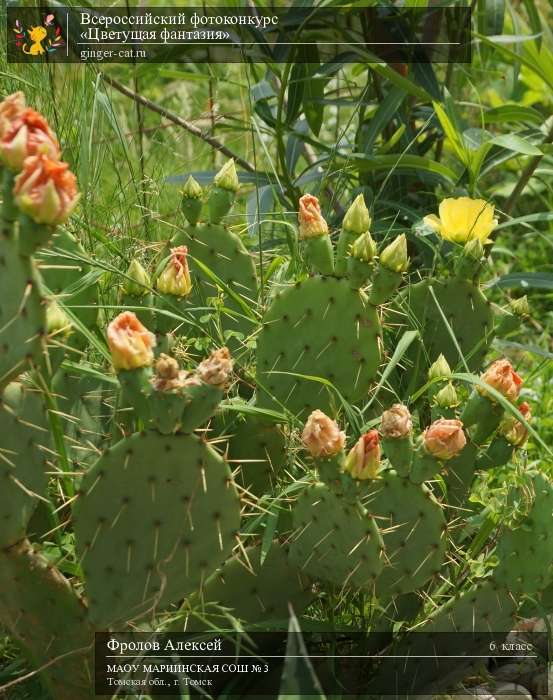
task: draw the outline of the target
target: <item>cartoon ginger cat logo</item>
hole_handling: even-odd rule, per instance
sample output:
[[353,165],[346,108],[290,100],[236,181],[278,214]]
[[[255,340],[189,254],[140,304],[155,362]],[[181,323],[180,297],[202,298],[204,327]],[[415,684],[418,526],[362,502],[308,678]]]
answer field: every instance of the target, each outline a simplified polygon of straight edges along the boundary
[[48,33],[46,28],[40,25],[27,30],[29,37],[32,43],[29,50],[27,50],[27,43],[23,44],[22,50],[26,54],[34,56],[44,54],[45,50],[42,45],[42,41],[46,39]]
[[54,52],[60,47],[66,45],[62,35],[62,29],[55,21],[55,15],[51,13],[44,16],[43,24],[31,24],[29,29],[25,30],[21,21],[17,18],[13,30],[15,34],[15,46],[28,56],[37,57]]

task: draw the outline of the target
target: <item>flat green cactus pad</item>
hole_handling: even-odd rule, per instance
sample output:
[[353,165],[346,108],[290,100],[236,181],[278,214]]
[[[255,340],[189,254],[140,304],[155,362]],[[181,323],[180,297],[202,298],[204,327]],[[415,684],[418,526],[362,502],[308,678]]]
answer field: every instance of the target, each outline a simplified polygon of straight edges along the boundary
[[287,460],[286,447],[286,438],[280,426],[261,417],[254,415],[246,415],[240,416],[233,412],[219,417],[211,423],[212,431],[211,435],[228,436],[228,459],[232,461],[233,470],[240,464],[240,470],[235,478],[249,491],[257,495],[262,495],[271,492],[274,488]]
[[8,549],[0,549],[0,622],[21,645],[37,668],[56,658],[61,657],[40,675],[55,700],[90,700],[94,697],[94,675],[93,654],[94,632],[87,620],[87,609],[65,578],[40,555],[35,553],[27,541],[23,541]]
[[400,477],[393,471],[385,471],[380,478],[371,483],[371,489],[367,496],[363,497],[363,504],[375,519],[381,532],[385,547],[384,568],[377,582],[377,595],[384,597],[414,591],[420,588],[434,575],[440,571],[447,546],[446,525],[443,509],[423,484],[413,484],[409,479]]
[[39,278],[30,259],[19,255],[14,244],[0,236],[0,390],[8,383],[42,358],[45,343],[44,339],[46,330],[45,307],[40,291],[40,283]]
[[2,485],[0,491],[0,548],[9,546],[23,538],[29,521],[38,502],[37,496],[45,497],[47,483],[46,470],[46,453],[40,449],[41,445],[48,446],[49,441],[47,417],[41,395],[37,392],[27,389],[21,384],[14,382],[7,386],[0,398],[0,481]]
[[[255,329],[251,319],[246,316],[243,308],[235,297],[241,298],[250,308],[257,304],[258,289],[257,278],[254,260],[239,237],[221,225],[201,224],[189,228],[177,235],[171,244],[177,245],[186,244],[190,257],[190,267],[193,277],[193,288],[188,300],[191,306],[206,306],[208,298],[222,295],[224,307],[212,324],[211,331],[214,339],[227,345],[235,356],[244,350],[244,342]],[[197,260],[212,272],[228,289],[222,288],[218,290],[216,283],[193,259]],[[205,311],[191,312],[200,317],[206,315]],[[219,321],[223,334],[222,339],[218,326]],[[234,297],[227,290],[234,292]]]
[[201,594],[191,601],[191,607],[198,607],[207,615],[219,612],[219,625],[225,627],[230,625],[228,618],[222,619],[217,607],[228,609],[233,616],[249,623],[258,623],[264,620],[282,620],[286,630],[289,616],[289,603],[298,615],[313,598],[311,583],[305,573],[290,564],[288,560],[288,548],[276,541],[272,544],[266,557],[261,564],[261,546],[257,545],[246,548],[247,562],[243,553],[230,559],[214,574],[208,580]]
[[345,498],[340,498],[328,487],[320,482],[307,487],[298,499],[293,512],[294,533],[290,550],[290,559],[293,564],[313,577],[344,586],[373,588],[383,565],[383,543],[375,522],[358,503],[348,503]]
[[87,473],[82,482],[74,510],[77,551],[82,563],[92,622],[100,626],[142,616],[184,597],[202,586],[206,579],[230,554],[240,522],[240,504],[227,464],[209,445],[193,435],[162,436],[154,433],[142,433],[121,441],[107,451]]
[[[78,241],[69,233],[65,231],[59,231],[52,241],[50,247],[55,250],[41,251],[39,255],[41,273],[47,286],[69,309],[88,329],[95,325],[98,314],[98,289],[96,275],[91,274],[90,265],[70,256],[86,257],[87,253]],[[84,341],[80,334],[76,334],[75,340]]]
[[381,327],[377,312],[361,291],[352,289],[347,280],[317,276],[298,283],[277,293],[265,316],[262,330],[258,338],[257,361],[258,402],[261,406],[278,407],[280,402],[294,413],[304,416],[316,408],[330,414],[339,401],[334,391],[320,382],[302,378],[291,374],[320,377],[333,384],[347,401],[352,403],[366,397],[371,380],[376,376],[381,359],[380,339]]
[[445,281],[433,280],[424,280],[405,289],[400,296],[396,312],[392,311],[388,317],[389,323],[398,323],[403,328],[405,324],[420,331],[420,342],[413,343],[406,355],[409,365],[401,380],[401,384],[406,387],[412,382],[418,387],[426,381],[428,368],[442,353],[453,369],[461,363],[459,352],[448,328],[449,324],[470,371],[476,371],[480,368],[493,338],[493,313],[489,302],[478,287],[470,281],[452,278]]
[[553,521],[553,484],[543,476],[537,474],[533,480],[534,502],[528,514],[518,528],[505,531],[499,541],[496,552],[500,562],[494,573],[495,580],[517,594],[532,594],[545,588],[551,580],[551,563],[553,559],[553,533],[550,526]]

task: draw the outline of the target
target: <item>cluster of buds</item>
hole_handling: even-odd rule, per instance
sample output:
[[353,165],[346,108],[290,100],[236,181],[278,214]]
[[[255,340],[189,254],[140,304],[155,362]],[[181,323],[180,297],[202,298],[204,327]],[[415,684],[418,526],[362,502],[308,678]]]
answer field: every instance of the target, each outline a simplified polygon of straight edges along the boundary
[[57,139],[44,117],[26,105],[23,93],[17,92],[0,103],[0,161],[9,168],[15,176],[13,192],[16,205],[36,223],[52,226],[65,222],[74,209],[79,199],[76,180],[68,165],[60,160],[60,147]]
[[179,297],[184,297],[188,295],[192,288],[192,283],[187,258],[188,250],[186,246],[179,246],[171,249],[169,260],[165,268],[157,280],[156,286],[159,292]]

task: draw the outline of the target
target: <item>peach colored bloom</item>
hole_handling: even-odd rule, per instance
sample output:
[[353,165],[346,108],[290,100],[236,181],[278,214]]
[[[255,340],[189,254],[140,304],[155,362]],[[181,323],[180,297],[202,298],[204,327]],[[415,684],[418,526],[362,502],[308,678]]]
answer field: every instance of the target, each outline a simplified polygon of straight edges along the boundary
[[4,137],[5,132],[9,129],[12,123],[22,115],[26,107],[26,100],[23,92],[19,91],[6,97],[0,104],[0,140]]
[[196,371],[198,375],[203,382],[217,387],[222,389],[227,385],[231,378],[233,366],[233,361],[230,355],[228,348],[224,347],[213,351],[208,358],[199,364]]
[[401,404],[393,404],[391,408],[383,412],[381,420],[381,432],[384,438],[398,439],[407,437],[412,432],[412,422],[411,415],[407,407]]
[[338,424],[323,413],[323,412],[317,409],[310,414],[302,432],[302,441],[305,446],[313,457],[329,457],[339,453],[344,448],[346,437],[345,433],[339,429]]
[[328,234],[328,224],[322,216],[320,205],[317,197],[307,194],[301,197],[299,201],[299,211],[298,215],[299,229],[299,235],[300,239],[304,239],[318,236]]
[[41,224],[56,225],[66,221],[75,207],[79,199],[76,180],[67,163],[51,159],[44,155],[31,156],[25,160],[23,169],[15,179],[14,192],[16,205],[37,223]]
[[[499,432],[505,437],[508,442],[517,447],[522,447],[526,442],[528,438],[528,429],[524,424],[512,416],[507,416],[502,422],[499,428]],[[527,402],[523,402],[518,407],[520,412],[528,423],[531,421],[531,412],[529,404]]]
[[373,428],[360,437],[358,441],[350,451],[344,463],[344,471],[348,472],[353,478],[363,480],[372,478],[376,478],[379,469],[381,454],[378,431]]
[[[510,362],[505,359],[501,359],[494,362],[481,376],[482,381],[494,388],[506,398],[510,401],[514,403],[518,397],[523,380],[514,370]],[[477,387],[477,391],[484,395],[488,395],[484,388]]]
[[187,259],[188,250],[186,246],[180,246],[172,248],[169,262],[159,277],[156,285],[158,290],[163,293],[181,297],[187,296],[190,292],[192,288],[192,284]]
[[140,322],[134,313],[127,311],[118,315],[109,325],[107,331],[107,338],[112,357],[113,366],[117,370],[130,370],[150,366],[154,360],[153,349],[156,344],[155,336]]
[[463,425],[461,421],[454,419],[438,419],[427,428],[423,434],[423,444],[426,451],[438,459],[443,460],[448,460],[459,454],[466,444],[466,438],[463,429]]
[[0,160],[11,169],[17,172],[22,170],[26,158],[30,156],[45,155],[55,160],[60,158],[60,148],[56,136],[51,130],[46,120],[41,114],[30,108],[26,108],[11,121],[0,116]]

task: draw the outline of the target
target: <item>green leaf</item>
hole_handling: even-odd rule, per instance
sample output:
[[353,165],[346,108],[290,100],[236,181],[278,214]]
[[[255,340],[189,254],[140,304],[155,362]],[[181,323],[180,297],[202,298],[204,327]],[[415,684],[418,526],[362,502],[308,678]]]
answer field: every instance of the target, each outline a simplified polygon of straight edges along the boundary
[[516,104],[508,104],[498,107],[489,109],[483,113],[483,117],[486,124],[495,123],[511,123],[527,122],[541,125],[544,120],[544,116],[537,110],[531,107],[527,107]]
[[402,171],[409,170],[416,174],[420,174],[421,171],[437,176],[448,184],[453,186],[457,184],[459,176],[454,170],[440,162],[420,156],[404,154],[365,156],[364,154],[354,153],[352,154],[340,154],[348,162],[354,161],[360,171],[375,171],[386,170],[384,171],[398,170]]
[[290,77],[288,84],[288,97],[286,115],[286,123],[290,125],[294,123],[299,115],[301,108],[305,91],[305,83],[308,78],[308,74],[305,63],[295,63],[291,70]]
[[406,97],[405,91],[395,86],[386,96],[382,101],[374,114],[365,123],[367,128],[363,132],[362,141],[360,145],[363,152],[368,154],[372,152],[374,144],[380,133],[391,121]]
[[515,134],[504,134],[491,139],[489,143],[500,146],[509,150],[526,155],[536,155],[540,156],[543,155],[542,151],[525,139]]
[[482,34],[489,35],[498,35],[503,32],[505,9],[505,4],[504,0],[478,0],[478,29]]
[[419,330],[410,330],[405,332],[404,332],[400,340],[397,344],[390,360],[387,364],[376,387],[373,392],[371,398],[363,409],[363,413],[370,407],[375,400],[381,388],[382,388],[393,371],[399,363],[407,350],[415,339],[419,334]]
[[519,273],[508,273],[489,285],[504,288],[520,288],[524,289],[531,288],[553,290],[553,273],[541,272],[523,272]]
[[498,230],[514,226],[518,226],[522,224],[528,224],[536,222],[546,222],[553,221],[553,212],[541,212],[539,213],[529,214],[521,217],[513,218],[499,224],[495,229]]

